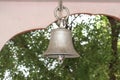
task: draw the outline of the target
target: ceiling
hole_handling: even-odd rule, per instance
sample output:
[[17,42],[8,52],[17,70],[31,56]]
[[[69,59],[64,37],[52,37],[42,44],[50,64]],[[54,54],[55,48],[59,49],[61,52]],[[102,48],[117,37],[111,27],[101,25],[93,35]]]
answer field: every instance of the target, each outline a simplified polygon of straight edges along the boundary
[[[62,1],[69,2],[120,2],[120,0],[64,0]],[[22,2],[57,2],[59,0],[0,0],[1,1],[8,1],[11,2],[9,1]]]

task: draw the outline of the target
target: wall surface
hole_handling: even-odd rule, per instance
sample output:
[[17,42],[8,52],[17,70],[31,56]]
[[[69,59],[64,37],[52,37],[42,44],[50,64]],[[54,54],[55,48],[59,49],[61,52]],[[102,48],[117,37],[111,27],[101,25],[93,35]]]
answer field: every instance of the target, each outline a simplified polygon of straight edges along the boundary
[[[45,0],[48,2],[42,1],[15,1],[1,0],[0,3],[0,51],[6,42],[7,41],[17,34],[28,30],[39,28],[44,28],[48,26],[50,24],[56,20],[53,13],[54,10],[58,4],[59,3],[52,1],[52,2]],[[78,13],[84,13],[101,14],[105,14],[114,16],[120,18],[120,2],[117,2],[117,0],[110,2],[91,2],[82,2],[75,0],[75,2],[73,1],[68,1],[64,2],[64,5],[69,8],[71,14]]]

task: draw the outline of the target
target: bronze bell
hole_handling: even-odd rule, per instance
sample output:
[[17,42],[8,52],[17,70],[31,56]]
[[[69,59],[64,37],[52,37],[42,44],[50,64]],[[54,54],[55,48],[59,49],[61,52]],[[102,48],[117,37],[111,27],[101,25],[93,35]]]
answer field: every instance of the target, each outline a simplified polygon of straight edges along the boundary
[[51,38],[49,43],[48,48],[43,55],[50,58],[58,58],[59,56],[63,56],[65,58],[74,58],[79,57],[79,55],[76,51],[73,46],[72,39],[72,35],[70,30],[63,28],[56,28],[58,29],[53,29],[51,32]]

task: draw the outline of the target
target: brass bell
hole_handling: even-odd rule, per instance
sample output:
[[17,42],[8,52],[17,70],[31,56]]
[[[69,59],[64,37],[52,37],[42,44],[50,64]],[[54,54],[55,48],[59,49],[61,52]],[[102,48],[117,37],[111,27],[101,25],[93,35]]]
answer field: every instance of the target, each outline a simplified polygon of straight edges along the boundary
[[53,29],[51,32],[51,38],[49,43],[48,48],[43,55],[46,57],[53,58],[59,58],[59,56],[63,56],[65,58],[74,58],[79,57],[79,55],[76,51],[73,46],[72,39],[72,35],[70,30],[63,28],[56,28],[58,29]]

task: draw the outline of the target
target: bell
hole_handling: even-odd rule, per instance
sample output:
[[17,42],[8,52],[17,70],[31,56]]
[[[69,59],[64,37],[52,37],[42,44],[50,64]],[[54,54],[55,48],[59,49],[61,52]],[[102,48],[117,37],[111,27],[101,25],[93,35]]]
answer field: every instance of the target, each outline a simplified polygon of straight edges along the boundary
[[70,30],[63,28],[56,28],[58,29],[53,29],[51,32],[51,38],[49,43],[48,48],[43,55],[50,58],[58,58],[59,56],[63,56],[65,58],[72,58],[79,57],[79,55],[75,50],[73,46],[72,39],[72,35]]

